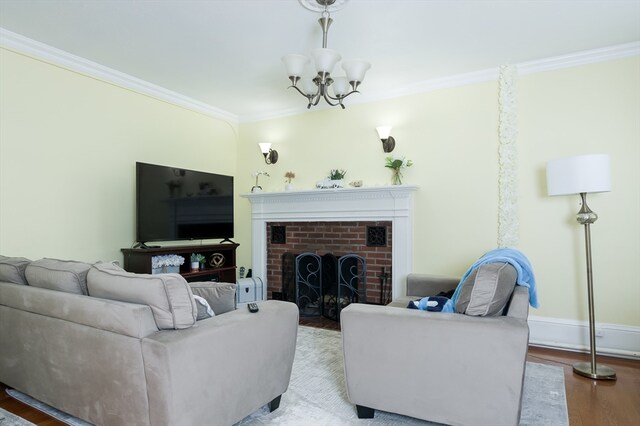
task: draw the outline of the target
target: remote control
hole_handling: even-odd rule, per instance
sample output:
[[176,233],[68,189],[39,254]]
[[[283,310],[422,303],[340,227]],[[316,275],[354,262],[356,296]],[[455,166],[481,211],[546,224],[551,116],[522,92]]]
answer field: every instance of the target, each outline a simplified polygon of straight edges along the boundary
[[249,303],[247,306],[249,311],[252,313],[255,313],[259,311],[258,305],[255,303]]

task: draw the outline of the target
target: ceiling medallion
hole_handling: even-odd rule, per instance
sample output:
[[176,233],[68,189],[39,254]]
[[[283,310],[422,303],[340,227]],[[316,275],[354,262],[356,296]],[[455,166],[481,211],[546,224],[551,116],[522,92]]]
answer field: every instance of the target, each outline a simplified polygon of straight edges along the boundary
[[311,11],[316,12],[323,12],[325,9],[325,3],[327,3],[327,12],[334,12],[343,8],[348,0],[320,0],[322,1],[314,0],[299,0],[299,3],[305,8]]
[[[322,29],[323,35],[322,48],[314,49],[311,54],[317,75],[312,79],[303,79],[304,70],[307,64],[311,62],[307,56],[298,54],[289,54],[282,57],[289,78],[292,84],[288,88],[293,88],[308,99],[307,109],[317,105],[322,98],[331,106],[339,106],[344,109],[343,99],[354,93],[359,93],[357,89],[363,80],[366,72],[372,66],[369,62],[358,59],[346,60],[342,62],[342,66],[347,76],[333,77],[331,74],[335,66],[341,59],[341,55],[337,52],[327,48],[327,39],[329,27],[333,21],[328,8],[338,2],[342,4],[347,0],[298,0],[304,5],[313,1],[321,8],[322,16],[318,21]],[[329,87],[332,88],[333,96],[329,92]]]

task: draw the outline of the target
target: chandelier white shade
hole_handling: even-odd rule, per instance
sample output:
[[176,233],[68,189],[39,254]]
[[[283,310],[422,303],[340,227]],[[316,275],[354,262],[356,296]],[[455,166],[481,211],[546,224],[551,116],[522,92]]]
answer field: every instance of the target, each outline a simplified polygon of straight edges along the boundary
[[[331,106],[341,106],[344,110],[343,99],[354,93],[358,93],[358,87],[364,79],[366,72],[372,66],[369,62],[359,59],[346,60],[341,63],[346,76],[333,77],[334,68],[342,58],[338,52],[327,48],[327,41],[328,29],[333,21],[330,16],[328,7],[334,4],[336,0],[315,0],[318,6],[323,8],[322,17],[318,20],[323,32],[323,42],[321,48],[314,49],[311,53],[310,58],[304,55],[296,54],[289,54],[281,57],[292,85],[288,88],[293,88],[308,99],[307,109],[317,105],[322,98]],[[311,79],[304,79],[305,70],[312,61],[316,76]],[[330,86],[333,94],[329,93]]]
[[602,154],[594,154],[592,155],[583,155],[549,161],[547,165],[547,191],[549,196],[586,193],[605,192],[611,191],[610,164],[610,159],[608,155]]

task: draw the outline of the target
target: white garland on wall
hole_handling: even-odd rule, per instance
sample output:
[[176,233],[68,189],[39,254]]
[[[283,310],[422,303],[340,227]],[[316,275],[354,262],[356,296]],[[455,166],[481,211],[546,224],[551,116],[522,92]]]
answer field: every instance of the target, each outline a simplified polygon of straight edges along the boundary
[[498,190],[499,194],[498,217],[498,247],[517,247],[518,243],[519,227],[518,207],[517,150],[516,142],[517,138],[517,124],[516,91],[517,69],[514,65],[504,65],[500,67],[499,84],[499,140],[498,157],[499,171]]

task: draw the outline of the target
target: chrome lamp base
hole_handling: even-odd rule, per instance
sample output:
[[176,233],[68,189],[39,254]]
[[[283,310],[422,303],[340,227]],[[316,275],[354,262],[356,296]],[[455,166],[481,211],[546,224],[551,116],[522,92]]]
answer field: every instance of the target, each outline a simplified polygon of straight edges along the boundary
[[587,279],[589,318],[590,356],[590,362],[584,362],[573,364],[573,370],[576,374],[593,379],[602,380],[616,380],[616,373],[611,367],[596,363],[596,339],[595,330],[596,324],[594,310],[593,281],[592,264],[590,225],[596,221],[598,217],[596,213],[591,210],[587,204],[586,199],[586,193],[581,193],[582,206],[577,215],[577,221],[584,226],[585,231]]
[[615,370],[605,365],[601,364],[596,364],[595,373],[592,369],[591,363],[587,362],[581,362],[573,365],[573,372],[582,376],[587,377],[592,379],[603,380],[616,380],[616,374]]

